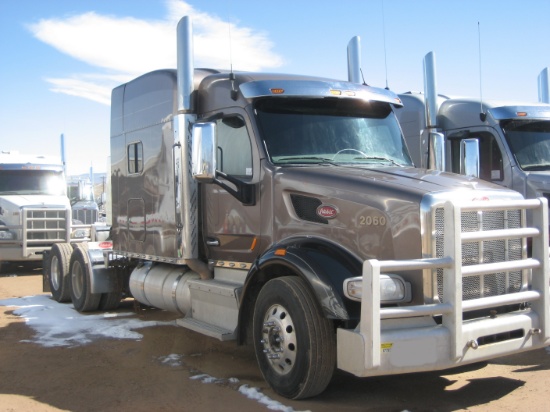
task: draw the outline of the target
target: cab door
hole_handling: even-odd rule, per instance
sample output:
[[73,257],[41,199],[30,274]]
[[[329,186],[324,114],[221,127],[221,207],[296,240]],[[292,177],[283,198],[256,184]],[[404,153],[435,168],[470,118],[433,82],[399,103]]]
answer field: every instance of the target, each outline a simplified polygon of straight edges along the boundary
[[[246,205],[229,191],[217,184],[202,184],[203,199],[203,224],[207,257],[214,260],[226,262],[238,268],[253,261],[259,252],[256,246],[260,235],[261,219],[259,196],[259,176],[254,176],[254,166],[253,161],[255,148],[246,121],[246,114],[237,112],[231,113],[224,112],[224,115],[216,120],[217,150],[217,170],[247,185],[254,185],[256,200],[253,204]],[[231,188],[237,188],[234,184],[218,175],[218,179]]]

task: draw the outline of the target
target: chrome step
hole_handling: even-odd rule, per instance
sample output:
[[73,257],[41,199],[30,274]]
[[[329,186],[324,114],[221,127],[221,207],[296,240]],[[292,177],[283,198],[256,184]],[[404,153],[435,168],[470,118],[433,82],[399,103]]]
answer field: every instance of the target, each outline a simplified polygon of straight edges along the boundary
[[219,339],[220,341],[224,341],[235,340],[236,336],[235,332],[227,329],[198,320],[190,317],[182,318],[176,320],[176,324],[204,335]]

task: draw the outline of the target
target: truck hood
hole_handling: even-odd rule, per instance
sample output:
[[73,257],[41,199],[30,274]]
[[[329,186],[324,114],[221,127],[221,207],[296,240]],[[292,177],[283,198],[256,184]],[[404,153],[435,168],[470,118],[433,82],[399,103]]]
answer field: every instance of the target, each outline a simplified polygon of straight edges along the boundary
[[285,178],[314,183],[325,187],[330,186],[336,191],[347,191],[365,193],[376,196],[382,192],[389,193],[394,192],[394,198],[400,199],[417,200],[426,194],[442,192],[471,192],[474,197],[480,192],[489,193],[493,192],[501,198],[504,192],[509,192],[511,197],[517,198],[516,192],[495,184],[471,177],[445,172],[407,167],[361,168],[357,167],[335,166],[327,166],[291,168],[284,170]]
[[518,199],[522,196],[517,192],[480,180],[450,173],[404,167],[363,168],[328,165],[320,165],[309,167],[285,167],[277,171],[275,178],[274,203],[275,215],[274,226],[280,239],[304,236],[316,236],[336,243],[361,259],[375,258],[382,259],[418,258],[422,256],[421,246],[422,232],[422,208],[443,199],[475,200],[486,199]]
[[64,196],[33,195],[32,195],[5,195],[0,197],[0,206],[3,208],[15,209],[23,206],[45,208],[57,208],[64,207],[70,208],[70,203],[68,198]]

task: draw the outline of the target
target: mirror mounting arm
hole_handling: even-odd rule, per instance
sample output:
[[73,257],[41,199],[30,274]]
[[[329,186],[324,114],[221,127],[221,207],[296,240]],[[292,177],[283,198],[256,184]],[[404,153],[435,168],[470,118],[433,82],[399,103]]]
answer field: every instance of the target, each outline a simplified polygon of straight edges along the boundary
[[[234,177],[220,171],[216,170],[216,176],[212,181],[227,191],[238,200],[246,206],[254,206],[256,203],[256,194],[255,185],[246,183]],[[219,179],[217,177],[222,177],[223,179],[228,181],[235,185],[237,189],[236,190],[231,187]]]

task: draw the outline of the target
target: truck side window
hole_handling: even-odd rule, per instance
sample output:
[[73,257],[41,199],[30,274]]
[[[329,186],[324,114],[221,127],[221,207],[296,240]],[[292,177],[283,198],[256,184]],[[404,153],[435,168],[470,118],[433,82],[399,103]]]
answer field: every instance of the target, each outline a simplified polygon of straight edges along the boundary
[[243,119],[238,116],[230,116],[217,121],[217,138],[218,142],[217,161],[217,165],[219,170],[229,175],[244,177],[252,177],[252,160],[250,139]]
[[142,142],[137,142],[128,145],[128,173],[131,174],[141,173],[143,170],[143,146]]
[[488,133],[482,133],[479,138],[480,160],[480,178],[489,181],[503,181],[502,156],[500,150],[494,136]]
[[455,174],[460,172],[460,157],[459,153],[460,141],[465,138],[477,138],[479,141],[480,177],[481,179],[489,181],[501,181],[504,179],[502,155],[495,137],[489,133],[475,133],[457,136],[449,136],[452,147],[452,170]]
[[494,136],[491,136],[491,158],[492,156],[491,165],[491,180],[496,181],[504,181],[503,160],[502,153]]

